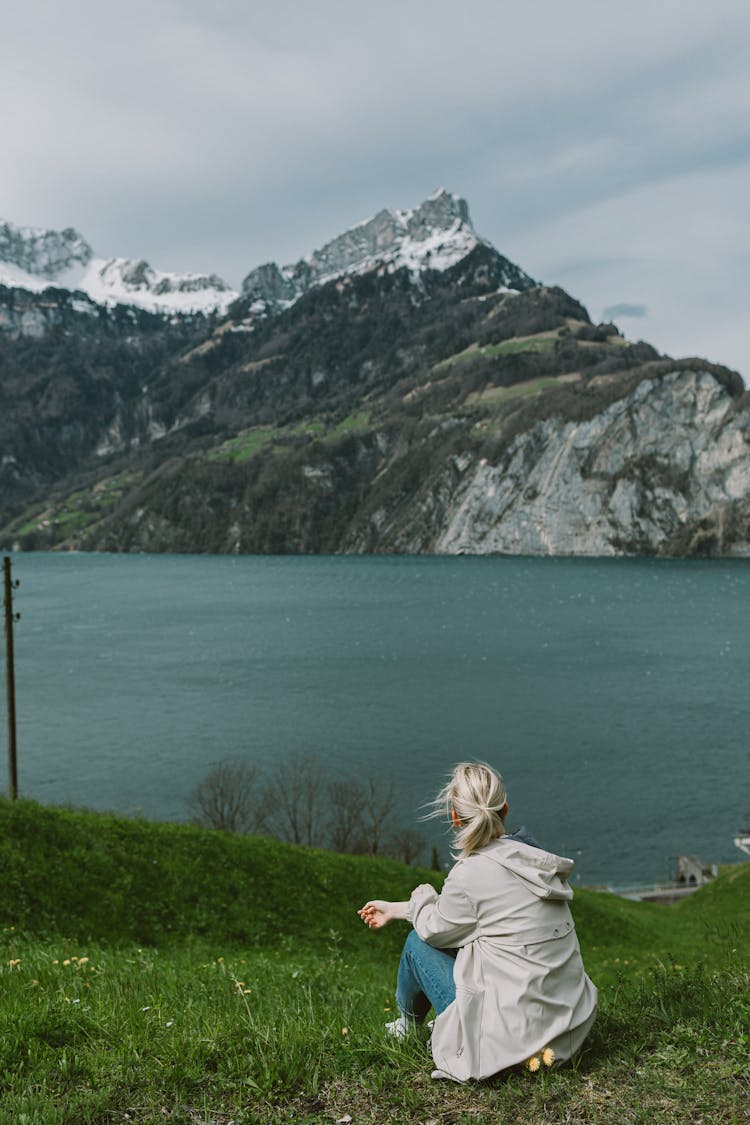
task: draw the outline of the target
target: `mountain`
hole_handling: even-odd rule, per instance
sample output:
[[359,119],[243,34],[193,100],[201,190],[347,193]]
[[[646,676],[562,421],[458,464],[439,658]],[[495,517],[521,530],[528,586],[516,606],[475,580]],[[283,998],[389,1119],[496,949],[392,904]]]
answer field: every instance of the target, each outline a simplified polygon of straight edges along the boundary
[[[593,325],[584,307],[562,289],[540,285],[474,232],[464,200],[440,190],[412,211],[383,211],[289,267],[269,264],[251,272],[225,313],[166,316],[65,288],[0,287],[0,545],[22,549],[250,552],[403,552],[573,554],[750,554],[750,398],[739,375],[702,359],[670,359],[643,342],[630,342],[611,324]],[[33,278],[92,266],[83,239],[70,230],[58,238],[14,238],[14,266]]]
[[312,288],[352,274],[363,274],[377,270],[393,271],[405,268],[415,279],[426,270],[442,272],[454,266],[480,245],[492,250],[494,281],[499,288],[509,288],[519,291],[534,287],[536,283],[518,267],[494,251],[474,230],[465,200],[440,189],[414,210],[404,211],[384,209],[370,219],[353,227],[308,257],[281,268],[274,263],[262,265],[247,275],[242,286],[242,295],[253,312],[277,312],[287,308]]
[[[441,188],[412,211],[382,210],[294,264],[281,267],[272,262],[256,267],[244,280],[241,294],[247,322],[283,311],[311,289],[351,274],[363,274],[380,268],[389,272],[404,268],[416,279],[424,271],[445,271],[481,245],[491,249],[496,285],[521,291],[537,284],[529,276],[495,251],[475,233],[465,201]],[[144,260],[98,258],[83,237],[72,227],[60,232],[24,227],[0,221],[0,284],[37,293],[53,286],[83,293],[95,303],[110,307],[119,304],[168,315],[225,312],[239,295],[217,275],[179,274],[156,270]]]
[[107,260],[95,257],[91,247],[75,229],[68,228],[60,232],[18,226],[0,221],[0,285],[36,292],[55,287],[83,293],[95,303],[110,307],[119,304],[164,314],[191,314],[224,311],[238,295],[217,275],[179,274],[158,271],[144,261],[115,258]]

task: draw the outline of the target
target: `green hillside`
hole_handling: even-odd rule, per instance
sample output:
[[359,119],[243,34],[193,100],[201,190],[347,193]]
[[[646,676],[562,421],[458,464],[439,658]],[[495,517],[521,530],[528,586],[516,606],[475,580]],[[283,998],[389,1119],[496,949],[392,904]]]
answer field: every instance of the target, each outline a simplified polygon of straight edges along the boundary
[[358,948],[363,928],[355,909],[369,897],[406,898],[416,881],[425,881],[435,873],[411,869],[391,860],[341,855],[297,847],[266,837],[242,837],[191,826],[48,808],[24,800],[16,803],[0,800],[0,922],[39,936],[65,934],[77,940],[99,940],[165,946],[191,937],[241,947],[266,948],[283,936],[314,947],[335,928],[346,948]]
[[383,1038],[382,1023],[392,1017],[395,967],[405,925],[372,934],[358,920],[355,909],[369,897],[404,898],[415,884],[436,875],[384,860],[345,856],[195,828],[0,801],[0,1123],[147,1122],[256,1122],[515,1121],[747,1121],[750,1045],[749,951],[750,865],[739,864],[675,908],[638,904],[595,892],[577,891],[574,910],[586,967],[600,989],[600,1018],[577,1066],[535,1075],[522,1070],[464,1088],[432,1082],[424,1037],[396,1044]]

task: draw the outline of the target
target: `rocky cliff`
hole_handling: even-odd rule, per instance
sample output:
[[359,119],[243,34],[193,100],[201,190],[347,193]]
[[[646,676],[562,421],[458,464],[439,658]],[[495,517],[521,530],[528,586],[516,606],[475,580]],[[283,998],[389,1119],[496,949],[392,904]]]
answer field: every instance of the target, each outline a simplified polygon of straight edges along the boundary
[[24,227],[0,221],[0,270],[5,267],[14,268],[24,274],[52,284],[77,266],[84,267],[92,260],[93,250],[74,228],[66,228],[63,232]]
[[[643,380],[631,391],[586,421],[567,421],[558,414],[540,421],[515,439],[496,464],[475,455],[455,455],[445,471],[407,513],[375,512],[380,538],[396,551],[478,555],[487,553],[608,556],[626,554],[750,554],[747,519],[750,508],[750,402],[741,407],[723,383],[704,370],[679,370]],[[364,544],[361,535],[349,545],[355,550]]]

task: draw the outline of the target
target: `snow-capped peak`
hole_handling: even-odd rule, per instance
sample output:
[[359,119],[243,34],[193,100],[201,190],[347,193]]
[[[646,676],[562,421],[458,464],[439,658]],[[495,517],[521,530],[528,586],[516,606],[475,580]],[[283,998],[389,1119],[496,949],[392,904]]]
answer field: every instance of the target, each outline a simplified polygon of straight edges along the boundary
[[[412,210],[384,210],[357,224],[298,262],[281,267],[272,262],[258,267],[246,276],[241,291],[249,301],[251,313],[263,315],[287,308],[309,290],[343,276],[381,270],[390,272],[404,268],[415,278],[429,271],[447,271],[481,245],[493,256],[492,282],[501,288],[524,289],[537,284],[475,233],[466,201],[441,187]],[[0,220],[0,285],[36,291],[52,286],[82,292],[97,304],[134,306],[162,315],[225,312],[238,295],[217,275],[179,274],[156,270],[145,261],[121,258],[99,259],[81,235],[72,228],[56,231],[17,226]]]
[[0,284],[38,292],[52,286],[83,292],[94,302],[108,306],[123,304],[162,314],[224,312],[238,294],[216,275],[180,274],[158,271],[142,260],[96,258],[91,248],[78,232],[70,228],[60,232],[19,226],[0,221]]
[[243,282],[243,295],[254,301],[262,301],[274,308],[289,306],[311,288],[346,274],[364,273],[382,266],[390,271],[406,267],[413,275],[428,270],[444,271],[459,262],[479,244],[489,245],[474,232],[465,200],[441,188],[412,210],[382,210],[373,217],[356,225],[298,262],[280,268],[274,263],[268,263],[252,271]]

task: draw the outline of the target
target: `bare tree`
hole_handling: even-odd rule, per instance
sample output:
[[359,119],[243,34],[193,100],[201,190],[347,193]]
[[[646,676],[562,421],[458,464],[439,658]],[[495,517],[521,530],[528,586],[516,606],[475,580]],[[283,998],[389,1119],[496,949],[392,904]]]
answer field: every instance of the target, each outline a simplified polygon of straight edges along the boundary
[[268,773],[263,786],[259,768],[246,762],[225,760],[214,765],[188,798],[192,822],[238,834],[265,831],[296,844],[320,847],[325,840],[335,851],[375,855],[385,851],[409,863],[414,862],[424,846],[420,835],[407,829],[393,835],[386,846],[386,834],[392,811],[395,789],[392,782],[386,785],[371,777],[363,785],[349,778],[330,780],[319,760],[310,754],[296,753],[281,761]]
[[274,834],[293,843],[314,846],[321,843],[321,826],[324,802],[323,798],[327,785],[327,776],[324,769],[312,755],[296,753],[278,764],[270,775],[265,791],[265,801],[268,814],[273,820]]
[[330,847],[337,852],[351,853],[363,850],[363,814],[366,803],[366,795],[362,788],[351,779],[333,780],[328,787],[328,808],[329,812],[328,837]]
[[363,812],[363,827],[365,846],[365,851],[372,855],[378,854],[382,849],[384,834],[391,816],[395,792],[395,785],[391,781],[384,787],[376,779],[369,777],[366,782],[365,805]]
[[259,785],[259,771],[257,766],[241,761],[224,760],[214,765],[192,792],[188,800],[193,822],[204,826],[237,833],[252,833],[262,830],[265,816]]
[[412,865],[419,861],[425,849],[425,840],[422,834],[412,828],[404,828],[390,835],[384,849],[388,855],[404,863]]

